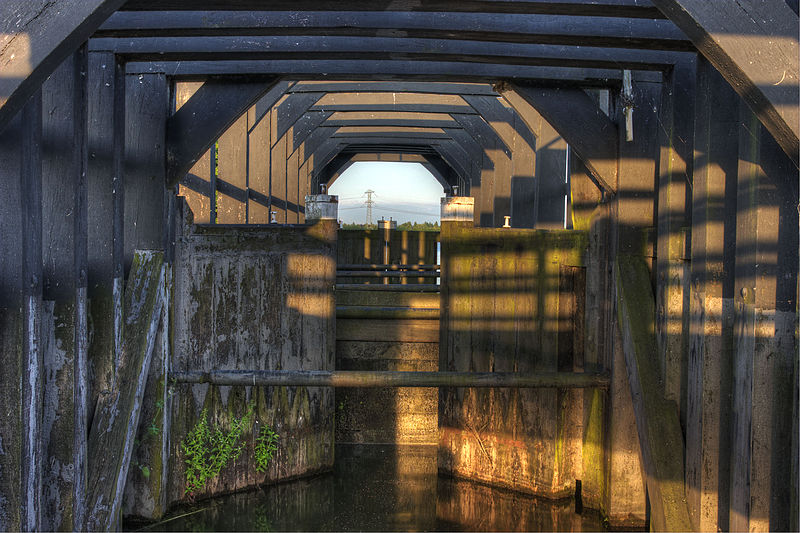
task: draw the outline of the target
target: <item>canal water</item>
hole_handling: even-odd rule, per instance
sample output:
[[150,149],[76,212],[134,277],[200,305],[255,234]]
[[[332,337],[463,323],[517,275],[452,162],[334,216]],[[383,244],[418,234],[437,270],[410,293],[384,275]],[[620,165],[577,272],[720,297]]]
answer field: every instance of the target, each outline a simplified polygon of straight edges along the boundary
[[172,531],[600,531],[602,526],[598,515],[590,510],[576,515],[574,501],[556,502],[538,499],[522,494],[437,475],[435,446],[337,444],[335,470],[329,474],[267,486],[260,489],[199,502],[193,507],[178,510],[166,521],[155,524],[145,530]]

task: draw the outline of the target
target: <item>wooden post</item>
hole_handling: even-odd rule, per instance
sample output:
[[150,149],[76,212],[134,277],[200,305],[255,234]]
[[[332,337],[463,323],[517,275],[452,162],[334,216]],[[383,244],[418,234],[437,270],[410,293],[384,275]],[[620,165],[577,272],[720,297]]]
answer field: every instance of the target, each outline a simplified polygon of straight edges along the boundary
[[[88,332],[87,299],[88,223],[86,178],[87,144],[86,74],[88,67],[87,51],[83,48],[66,60],[43,85],[43,144],[46,148],[42,162],[43,202],[43,225],[48,229],[43,244],[43,296],[46,301],[43,328],[43,350],[46,373],[44,388],[43,450],[50,464],[61,465],[56,469],[47,469],[43,480],[45,493],[58,496],[46,498],[42,505],[42,519],[44,529],[82,528],[84,516],[88,411],[86,404]],[[73,434],[73,439],[64,439],[66,434]]]
[[691,252],[691,289],[686,414],[686,488],[690,512],[694,526],[699,529],[729,529],[727,514],[729,486],[726,476],[731,455],[730,442],[725,436],[730,429],[730,411],[725,400],[731,395],[732,304],[735,219],[732,210],[726,208],[736,202],[736,165],[738,121],[738,110],[729,103],[736,100],[736,95],[714,69],[705,60],[699,59],[698,64],[696,119],[695,124],[695,155],[693,163]]
[[165,138],[166,118],[170,107],[166,79],[164,73],[126,74],[125,87],[125,100],[124,207],[124,236],[125,270],[129,270],[134,249],[157,250],[162,248],[164,225],[164,210],[166,174]]
[[23,255],[22,210],[22,186],[24,179],[21,172],[22,130],[22,112],[0,133],[0,158],[6,163],[0,167],[0,194],[4,200],[0,205],[0,225],[5,229],[0,242],[0,351],[3,355],[3,370],[0,374],[0,411],[10,415],[0,417],[0,435],[2,439],[4,452],[0,456],[0,530],[21,530],[26,526],[23,522],[22,464],[24,459],[21,453],[24,439],[22,409],[22,386],[23,376],[27,375],[23,360],[23,292],[22,259]]
[[692,176],[694,109],[696,62],[687,60],[677,64],[673,70],[665,75],[659,113],[660,154],[657,203],[656,298],[656,326],[661,374],[664,378],[665,397],[676,402],[679,407],[681,421],[686,421],[685,382],[688,347],[689,313],[688,303],[689,267],[686,245],[687,235],[691,219],[690,195]]
[[746,106],[740,106],[737,212],[736,217],[735,344],[733,381],[732,462],[730,528],[754,531],[788,530],[790,526],[790,483],[791,461],[785,453],[791,448],[792,384],[790,377],[794,369],[795,318],[793,300],[797,267],[795,251],[798,245],[797,226],[797,170],[771,137],[764,133],[757,117]]

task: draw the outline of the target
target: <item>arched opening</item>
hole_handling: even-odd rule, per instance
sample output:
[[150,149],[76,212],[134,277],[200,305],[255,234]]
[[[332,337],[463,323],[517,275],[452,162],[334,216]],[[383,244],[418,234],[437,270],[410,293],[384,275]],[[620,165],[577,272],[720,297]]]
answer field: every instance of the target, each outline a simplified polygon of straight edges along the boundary
[[415,229],[415,226],[439,226],[439,202],[444,193],[442,185],[421,163],[398,161],[356,161],[341,174],[333,179],[329,186],[330,194],[339,195],[339,219],[343,228],[362,225],[368,228],[376,226],[378,219],[396,221],[399,229]]

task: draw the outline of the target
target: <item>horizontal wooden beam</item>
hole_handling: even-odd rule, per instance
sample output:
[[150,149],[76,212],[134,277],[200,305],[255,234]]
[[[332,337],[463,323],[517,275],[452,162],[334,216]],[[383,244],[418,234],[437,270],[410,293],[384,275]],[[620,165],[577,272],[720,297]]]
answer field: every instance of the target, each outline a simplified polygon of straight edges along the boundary
[[453,120],[419,119],[404,119],[380,117],[381,118],[363,118],[343,119],[333,120],[332,118],[325,121],[320,127],[333,127],[337,128],[346,127],[389,127],[406,128],[410,127],[417,128],[460,128],[461,126]]
[[366,285],[368,284],[354,284],[336,283],[336,291],[345,290],[368,291],[391,292],[439,292],[441,286],[434,284],[410,284],[406,285],[392,284],[388,285],[378,284]]
[[382,82],[356,82],[346,81],[300,82],[294,85],[289,92],[308,92],[345,93],[376,92],[433,94],[442,95],[462,95],[466,94],[487,95],[497,95],[491,85],[487,84],[463,83],[409,82],[396,80],[390,83]]
[[217,11],[213,12],[194,11],[190,12],[163,11],[159,12],[117,12],[95,33],[94,37],[116,37],[120,38],[198,36],[341,35],[376,37],[391,32],[401,33],[404,37],[435,39],[464,39],[482,41],[571,45],[682,50],[692,50],[694,46],[670,20],[598,17],[563,15],[526,15],[489,13],[332,11],[314,12]]
[[438,60],[514,65],[566,66],[573,67],[639,70],[665,70],[677,63],[683,52],[552,44],[529,44],[433,39],[380,37],[317,36],[259,36],[255,37],[167,37],[145,38],[100,38],[90,40],[90,50],[113,51],[131,61],[256,60],[283,59],[376,60],[405,59],[413,61]]
[[336,315],[337,319],[360,319],[364,320],[375,319],[380,319],[401,320],[405,319],[424,320],[438,320],[441,316],[438,308],[387,307],[367,306],[337,306],[336,311]]
[[336,2],[321,0],[274,0],[267,2],[259,0],[130,0],[123,6],[123,10],[181,10],[188,11],[231,10],[254,11],[262,10],[273,11],[381,11],[466,12],[568,15],[575,15],[644,18],[665,18],[648,0],[495,0],[465,0],[458,2],[447,0],[428,0],[424,2],[398,2],[390,0],[378,0],[370,2],[359,0],[340,0]]
[[539,388],[593,388],[608,389],[609,379],[607,375],[596,373],[552,373],[530,374],[496,372],[490,373],[473,372],[415,371],[231,371],[217,370],[208,372],[198,371],[170,372],[170,379],[180,383],[208,383],[216,385],[243,386],[308,386],[362,388],[389,387],[468,387]]
[[412,274],[408,272],[396,271],[388,271],[354,270],[350,271],[346,270],[337,270],[336,277],[343,277],[376,278],[394,278],[414,276],[415,278],[420,277],[425,277],[436,278],[440,276],[439,272],[435,271],[418,271]]
[[[494,83],[499,79],[536,81],[543,84],[594,87],[620,86],[623,71],[618,68],[599,69],[571,67],[512,65],[474,62],[386,60],[372,60],[276,59],[272,60],[237,60],[215,61],[198,60],[166,61],[129,61],[126,65],[126,72],[130,74],[160,72],[177,79],[200,80],[216,75],[269,74],[290,76],[296,79],[356,80],[387,81],[400,77],[406,80],[418,80],[442,82],[462,81]],[[640,79],[647,81],[660,82],[661,72],[653,72],[649,77]],[[646,70],[638,75],[647,75]]]
[[436,270],[440,269],[440,265],[424,264],[337,264],[337,270],[369,270],[392,271],[409,271],[432,270]]

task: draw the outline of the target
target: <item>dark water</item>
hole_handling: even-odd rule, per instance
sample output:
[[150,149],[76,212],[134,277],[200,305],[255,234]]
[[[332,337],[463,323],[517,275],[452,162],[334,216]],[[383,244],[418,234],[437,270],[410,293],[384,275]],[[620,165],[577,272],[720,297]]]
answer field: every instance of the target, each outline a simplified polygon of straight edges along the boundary
[[152,530],[177,531],[595,531],[603,529],[598,516],[591,512],[575,515],[573,502],[551,502],[460,480],[437,476],[435,446],[357,445],[337,444],[335,471],[331,474],[269,486],[250,492],[231,495],[199,503],[193,508],[182,509],[174,514],[194,513],[153,525]]

